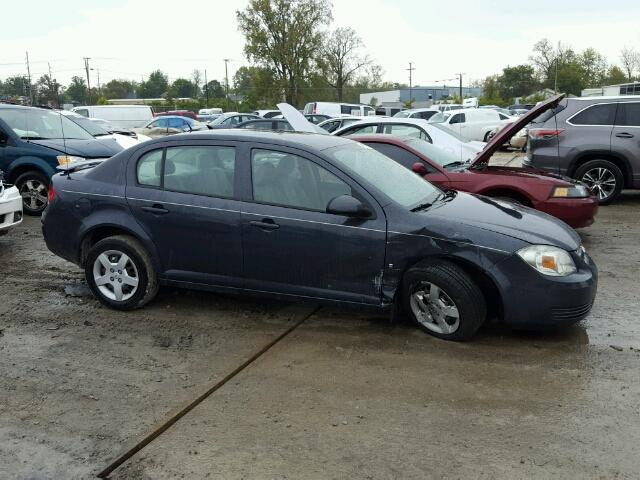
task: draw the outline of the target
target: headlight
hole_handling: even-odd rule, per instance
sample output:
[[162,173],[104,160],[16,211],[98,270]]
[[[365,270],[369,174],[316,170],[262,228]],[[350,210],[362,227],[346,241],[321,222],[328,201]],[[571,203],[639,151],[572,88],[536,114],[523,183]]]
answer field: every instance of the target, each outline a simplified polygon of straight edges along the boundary
[[582,185],[575,185],[567,187],[555,187],[553,191],[552,197],[557,198],[585,198],[589,196],[589,192],[588,188]]
[[74,156],[66,155],[61,155],[56,157],[59,165],[65,167],[74,162],[77,162],[87,160],[83,157]]
[[524,261],[540,273],[551,276],[566,276],[577,271],[574,261],[568,252],[562,249],[556,247],[543,245],[535,245],[520,249],[517,253]]

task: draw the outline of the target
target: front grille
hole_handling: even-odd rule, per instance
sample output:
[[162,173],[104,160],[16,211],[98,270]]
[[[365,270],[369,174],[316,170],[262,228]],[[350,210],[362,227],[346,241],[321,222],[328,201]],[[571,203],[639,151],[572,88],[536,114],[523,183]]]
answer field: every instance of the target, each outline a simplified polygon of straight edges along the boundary
[[562,321],[579,320],[583,318],[588,314],[592,307],[592,303],[588,303],[580,306],[565,308],[553,308],[552,313],[553,319],[557,321]]

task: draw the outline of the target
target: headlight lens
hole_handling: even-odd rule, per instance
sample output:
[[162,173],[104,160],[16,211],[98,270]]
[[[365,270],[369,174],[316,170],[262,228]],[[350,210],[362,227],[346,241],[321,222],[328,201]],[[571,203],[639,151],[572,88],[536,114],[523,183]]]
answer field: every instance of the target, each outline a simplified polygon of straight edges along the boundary
[[59,165],[65,167],[74,162],[77,162],[87,160],[83,157],[74,156],[66,155],[61,155],[56,157]]
[[551,276],[566,276],[577,271],[576,266],[570,254],[566,251],[557,247],[542,245],[535,245],[520,249],[517,253],[524,261],[540,273]]
[[572,185],[574,186],[562,187],[555,187],[553,191],[552,197],[557,198],[585,198],[589,196],[589,191],[587,187],[582,185]]

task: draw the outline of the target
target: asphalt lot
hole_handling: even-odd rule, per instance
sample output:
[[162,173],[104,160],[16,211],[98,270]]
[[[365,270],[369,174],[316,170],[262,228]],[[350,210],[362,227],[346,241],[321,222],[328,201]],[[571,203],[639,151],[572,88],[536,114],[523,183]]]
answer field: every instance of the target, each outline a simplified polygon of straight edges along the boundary
[[[637,478],[640,467],[637,451],[640,444],[640,283],[640,193],[625,193],[616,205],[601,208],[595,224],[581,232],[585,245],[601,270],[599,292],[592,314],[581,323],[559,333],[524,334],[497,327],[483,328],[472,343],[458,344],[437,340],[404,323],[390,324],[387,317],[325,308],[316,311],[306,322],[112,474],[116,479],[203,478],[224,479],[249,478],[399,478]],[[164,288],[155,302],[142,310],[126,313],[104,309],[84,290],[81,270],[47,252],[39,230],[39,219],[29,218],[0,242],[0,479],[91,478],[172,411],[206,389],[295,322],[307,307]]]

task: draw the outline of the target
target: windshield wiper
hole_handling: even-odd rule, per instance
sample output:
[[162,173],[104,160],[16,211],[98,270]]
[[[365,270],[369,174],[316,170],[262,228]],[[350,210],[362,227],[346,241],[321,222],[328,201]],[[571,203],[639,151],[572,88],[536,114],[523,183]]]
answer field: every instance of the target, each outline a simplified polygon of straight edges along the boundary
[[414,212],[415,212],[429,208],[434,204],[432,203],[427,202],[419,204],[418,205],[414,207],[409,211]]

